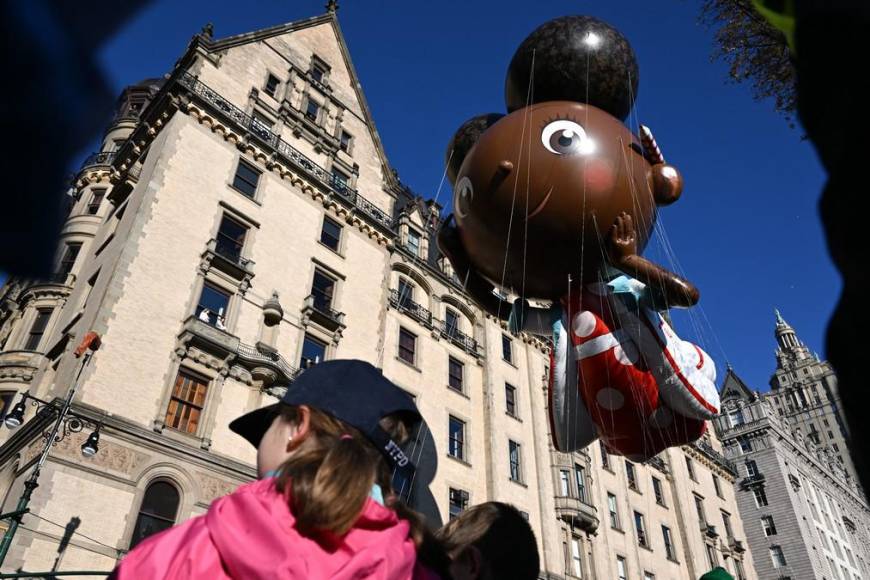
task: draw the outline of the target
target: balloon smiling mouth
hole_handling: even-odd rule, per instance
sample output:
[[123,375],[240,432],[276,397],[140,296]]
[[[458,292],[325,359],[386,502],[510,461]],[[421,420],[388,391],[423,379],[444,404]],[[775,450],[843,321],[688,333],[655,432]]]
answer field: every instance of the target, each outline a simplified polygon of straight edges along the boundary
[[551,186],[543,198],[531,212],[526,215],[526,221],[528,221],[534,217],[543,210],[549,200],[551,195],[553,191],[553,186]]

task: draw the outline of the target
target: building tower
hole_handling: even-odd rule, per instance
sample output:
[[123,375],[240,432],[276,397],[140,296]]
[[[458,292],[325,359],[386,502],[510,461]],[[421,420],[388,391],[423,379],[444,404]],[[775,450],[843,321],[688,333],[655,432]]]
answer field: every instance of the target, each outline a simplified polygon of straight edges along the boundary
[[[99,332],[104,343],[82,375],[73,404],[74,412],[102,424],[99,452],[87,459],[78,451],[87,433],[72,432],[52,450],[2,570],[50,570],[62,558],[62,570],[109,570],[128,549],[149,534],[206,511],[211,501],[255,477],[254,450],[226,427],[234,417],[267,404],[309,366],[329,358],[359,358],[371,362],[415,398],[426,422],[407,450],[418,467],[412,504],[436,526],[472,504],[494,499],[512,503],[527,516],[538,538],[543,578],[650,578],[691,580],[720,562],[743,580],[756,579],[732,487],[735,475],[715,437],[638,465],[604,454],[598,445],[567,455],[551,450],[547,412],[548,344],[530,335],[515,336],[471,302],[433,240],[442,208],[407,189],[389,165],[337,19],[334,1],[325,14],[217,40],[206,26],[161,81],[149,80],[125,91],[100,151],[87,159],[76,178],[53,281],[10,280],[0,292],[0,394],[4,413],[23,391],[47,400],[66,397],[77,366],[71,351],[87,330]],[[42,444],[47,417],[30,408],[17,430],[0,428],[0,485],[3,513],[13,509]],[[74,516],[81,519],[76,532],[62,545],[64,526]]]
[[810,439],[814,444],[828,449],[849,477],[857,482],[854,464],[848,452],[848,430],[841,408],[836,376],[830,364],[811,352],[798,337],[795,331],[776,309],[775,314],[776,368],[770,380],[771,391],[768,395],[775,411],[789,423],[792,429]]
[[[758,394],[748,387],[733,370],[729,368],[722,389],[722,412],[713,422],[725,448],[725,454],[734,464],[738,474],[736,488],[737,500],[758,575],[762,580],[861,579],[870,576],[870,509],[864,496],[828,448],[805,435],[782,406],[782,393]],[[787,347],[798,356],[804,348],[787,325],[781,321],[776,328],[781,347]],[[816,360],[807,353],[801,361]]]

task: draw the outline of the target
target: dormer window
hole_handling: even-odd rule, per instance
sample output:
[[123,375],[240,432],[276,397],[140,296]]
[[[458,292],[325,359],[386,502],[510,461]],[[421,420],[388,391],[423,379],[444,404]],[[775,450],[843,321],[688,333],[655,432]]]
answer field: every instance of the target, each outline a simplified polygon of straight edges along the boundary
[[320,108],[320,104],[313,100],[309,98],[307,102],[305,111],[305,115],[310,121],[317,122],[319,116]]
[[339,141],[339,145],[340,149],[346,153],[350,154],[352,142],[353,138],[351,134],[344,130],[341,130]]
[[406,246],[409,252],[415,256],[419,256],[420,252],[421,244],[421,237],[420,233],[412,229],[408,230],[407,242]]
[[324,86],[328,84],[329,78],[330,66],[324,61],[316,55],[312,55],[308,73],[310,78],[316,83]]
[[273,75],[269,74],[266,81],[264,88],[264,92],[271,97],[275,98],[276,96],[277,89],[280,83],[279,79]]
[[327,72],[318,64],[314,64],[312,67],[310,72],[312,79],[319,83],[323,84],[324,79]]

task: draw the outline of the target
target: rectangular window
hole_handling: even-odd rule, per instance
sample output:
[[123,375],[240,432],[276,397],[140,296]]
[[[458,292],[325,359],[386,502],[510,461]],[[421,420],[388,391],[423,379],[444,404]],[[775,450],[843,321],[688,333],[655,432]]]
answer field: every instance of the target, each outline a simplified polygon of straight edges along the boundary
[[638,544],[643,547],[649,547],[648,540],[646,533],[645,524],[645,520],[643,515],[635,510],[634,515],[635,527],[636,531]]
[[579,464],[575,464],[574,468],[577,490],[577,496],[583,503],[588,503],[587,496],[586,487],[585,468]]
[[26,342],[24,346],[24,350],[33,351],[37,351],[41,342],[51,316],[53,311],[52,309],[38,309],[34,320],[29,330]]
[[673,543],[671,531],[669,527],[661,525],[663,540],[666,552],[666,555],[669,560],[676,561],[676,556],[675,549]]
[[685,460],[687,472],[691,480],[698,482],[697,481],[695,473],[693,461],[690,457],[686,456]]
[[621,556],[617,556],[617,569],[618,577],[617,575],[618,580],[627,580],[627,567],[625,558]]
[[762,527],[766,538],[777,534],[777,533],[773,517],[768,515],[761,518]]
[[646,571],[644,573],[643,580],[655,580],[655,576],[653,573]]
[[737,580],[746,580],[746,577],[742,561],[738,560],[734,560],[736,570],[737,574]]
[[757,463],[753,460],[746,460],[745,464],[748,477],[753,477],[759,474]]
[[280,82],[278,78],[271,74],[269,74],[266,81],[264,88],[264,92],[271,97],[275,98],[277,89]]
[[512,384],[506,383],[505,386],[506,408],[507,413],[512,416],[516,418],[517,414],[516,389]]
[[253,111],[253,121],[252,128],[255,134],[263,139],[268,141],[272,139],[272,133],[274,125],[274,121],[259,111]]
[[320,110],[320,105],[314,99],[309,98],[306,105],[305,117],[314,122],[317,122]]
[[331,311],[335,292],[336,280],[317,269],[315,269],[312,283],[311,292],[314,308],[319,311],[327,313]]
[[610,464],[609,455],[605,445],[603,441],[599,440],[600,449],[602,460],[602,467],[609,471],[613,471]]
[[448,362],[448,386],[455,391],[462,393],[464,390],[464,364],[457,359],[451,356]]
[[398,283],[398,300],[400,307],[406,308],[410,308],[412,305],[414,294],[414,285],[410,283],[407,279],[400,277]]
[[570,571],[571,575],[577,578],[582,578],[582,570],[581,547],[580,540],[574,536],[571,540],[571,564]]
[[416,256],[420,256],[421,242],[421,237],[420,233],[412,229],[408,229],[406,248],[412,255]]
[[62,283],[74,267],[77,257],[81,249],[82,243],[67,243],[64,253],[59,265],[57,279]]
[[733,530],[731,526],[730,514],[722,510],[722,516],[723,524],[726,536],[729,540],[733,538]]
[[207,390],[207,383],[203,380],[180,370],[176,379],[164,422],[167,427],[186,433],[196,434],[205,401]]
[[569,497],[571,485],[570,484],[570,472],[567,470],[560,470],[560,489],[562,497]]
[[653,476],[652,479],[652,484],[654,492],[656,503],[662,506],[666,506],[665,502],[664,493],[661,480]]
[[467,491],[453,488],[449,488],[449,517],[451,521],[467,508],[469,501],[469,495]]
[[513,341],[508,335],[504,334],[502,336],[502,349],[503,359],[511,364],[513,360],[512,351],[512,347]]
[[204,283],[195,312],[198,319],[222,330],[226,329],[226,313],[230,298],[230,293],[208,283]]
[[721,498],[723,498],[719,477],[715,474],[712,474],[712,479],[716,495]]
[[629,489],[631,489],[635,491],[639,491],[635,470],[634,464],[627,460],[625,462],[626,475]]
[[300,369],[306,369],[325,360],[326,348],[326,343],[311,336],[306,334],[304,338],[300,362]]
[[714,546],[709,544],[705,544],[708,561],[710,568],[714,568],[718,565],[717,562],[717,558]]
[[445,330],[449,337],[454,337],[459,329],[459,322],[460,318],[458,313],[454,310],[450,308],[446,308],[445,313]]
[[448,452],[450,456],[465,461],[465,422],[451,415],[449,418],[449,439]]
[[521,447],[521,445],[513,440],[509,440],[509,454],[510,476],[511,480],[522,483]]
[[611,528],[619,530],[620,529],[620,525],[617,502],[617,499],[615,495],[611,493],[607,494],[608,505],[610,524]]
[[319,64],[315,63],[311,65],[309,72],[310,76],[315,82],[323,84],[326,73],[325,68]]
[[0,391],[0,420],[3,420],[8,412],[10,411],[13,405],[14,398],[16,394],[16,391]]
[[336,167],[333,167],[331,172],[332,178],[332,186],[340,193],[346,193],[349,188],[350,180],[350,176]]
[[98,189],[93,189],[92,192],[91,198],[86,209],[86,213],[89,215],[96,215],[99,211],[100,207],[105,195],[106,190],[102,188]]
[[323,221],[320,238],[320,242],[334,251],[338,252],[340,245],[342,226],[334,220],[325,216]]
[[219,227],[216,239],[216,253],[232,262],[237,263],[240,261],[242,252],[247,234],[248,228],[242,224],[225,214],[222,218]]
[[415,362],[416,340],[416,335],[404,328],[400,328],[399,339],[398,355],[400,359],[413,365]]
[[765,492],[763,487],[757,487],[753,489],[753,493],[754,497],[757,507],[764,507],[768,505],[768,503]]
[[770,552],[773,563],[774,568],[778,568],[783,567],[787,565],[783,551],[781,547],[776,545],[770,547]]
[[737,440],[743,453],[747,453],[752,451],[752,445],[748,437],[744,436],[739,436]]
[[347,153],[351,152],[350,151],[352,140],[352,135],[346,131],[342,130],[340,134],[339,141],[339,145],[341,150]]
[[254,198],[260,176],[260,172],[252,165],[243,160],[240,160],[237,167],[232,184],[234,188],[250,198]]
[[697,495],[694,495],[694,501],[698,518],[701,525],[703,527],[707,526],[707,521],[704,507],[703,502],[703,498]]

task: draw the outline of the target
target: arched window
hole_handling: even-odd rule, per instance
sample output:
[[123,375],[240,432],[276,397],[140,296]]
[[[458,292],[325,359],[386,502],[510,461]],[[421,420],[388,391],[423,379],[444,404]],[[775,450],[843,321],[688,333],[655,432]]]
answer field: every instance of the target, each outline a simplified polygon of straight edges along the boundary
[[130,549],[149,536],[173,526],[176,520],[179,502],[179,493],[175,486],[166,481],[160,480],[150,484],[145,491],[131,539]]

